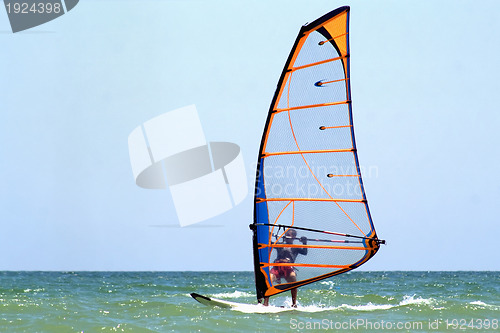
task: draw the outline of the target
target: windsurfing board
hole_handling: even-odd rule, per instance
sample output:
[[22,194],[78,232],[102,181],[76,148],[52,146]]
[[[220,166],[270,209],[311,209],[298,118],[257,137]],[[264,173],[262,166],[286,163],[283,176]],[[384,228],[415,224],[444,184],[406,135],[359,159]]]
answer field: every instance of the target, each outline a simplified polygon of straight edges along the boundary
[[240,303],[223,300],[218,299],[211,297],[204,296],[196,293],[189,294],[197,301],[202,304],[209,306],[236,310],[247,313],[275,313],[284,311],[295,310],[295,308],[289,308],[270,306],[264,306],[261,304],[250,304]]
[[214,298],[212,298],[195,293],[191,293],[190,295],[197,301],[202,304],[209,306],[215,306],[223,308],[232,308],[236,307],[242,303],[238,303],[227,301],[221,300]]

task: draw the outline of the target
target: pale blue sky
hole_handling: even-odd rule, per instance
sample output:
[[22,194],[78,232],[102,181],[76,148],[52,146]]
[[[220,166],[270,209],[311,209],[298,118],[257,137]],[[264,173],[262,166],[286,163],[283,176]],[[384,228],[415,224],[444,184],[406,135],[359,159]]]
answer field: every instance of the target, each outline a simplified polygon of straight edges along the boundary
[[6,13],[0,8],[0,157],[0,270],[253,270],[250,224],[253,216],[252,195],[234,209],[191,228],[173,227],[178,223],[169,192],[140,189],[135,185],[128,156],[127,137],[134,128],[157,115],[195,103],[208,141],[228,141],[240,144],[247,169],[249,187],[253,187],[256,159],[266,115],[283,66],[301,25],[343,5],[351,5],[351,78],[355,130],[367,197],[377,233],[389,242],[361,270],[500,270],[498,250],[500,187],[498,146],[500,142],[498,102],[500,2],[494,1],[89,1],[82,0],[71,12],[49,23],[12,35]]

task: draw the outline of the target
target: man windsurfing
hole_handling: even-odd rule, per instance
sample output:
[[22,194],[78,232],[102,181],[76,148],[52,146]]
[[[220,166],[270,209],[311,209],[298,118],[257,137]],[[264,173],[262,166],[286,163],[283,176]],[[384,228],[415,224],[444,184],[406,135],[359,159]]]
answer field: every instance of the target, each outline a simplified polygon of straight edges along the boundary
[[[307,248],[287,247],[276,247],[277,256],[274,262],[277,263],[294,263],[296,258],[300,254],[307,255]],[[284,278],[288,282],[296,282],[296,276],[295,269],[291,266],[274,266],[270,271],[271,280],[273,284],[281,284],[281,278]],[[284,236],[284,244],[293,244],[297,233],[295,229],[288,229]],[[296,303],[297,293],[297,288],[291,289],[292,301],[292,307],[297,307]],[[307,238],[303,236],[299,239],[305,246],[307,243]],[[264,297],[264,306],[268,306],[269,297]]]

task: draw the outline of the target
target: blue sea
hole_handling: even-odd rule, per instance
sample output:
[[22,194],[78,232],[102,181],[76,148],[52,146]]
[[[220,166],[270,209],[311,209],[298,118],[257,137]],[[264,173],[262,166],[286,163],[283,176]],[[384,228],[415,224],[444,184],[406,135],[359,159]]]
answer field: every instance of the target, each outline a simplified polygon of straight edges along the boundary
[[193,292],[229,301],[243,303],[256,303],[253,272],[0,272],[0,332],[247,332],[294,332],[325,331],[366,332],[383,331],[406,332],[454,332],[463,331],[486,332],[500,332],[500,272],[353,272],[319,282],[299,289],[297,310],[290,308],[291,301],[289,292],[270,298],[274,313],[263,313],[208,307],[197,302],[188,295]]

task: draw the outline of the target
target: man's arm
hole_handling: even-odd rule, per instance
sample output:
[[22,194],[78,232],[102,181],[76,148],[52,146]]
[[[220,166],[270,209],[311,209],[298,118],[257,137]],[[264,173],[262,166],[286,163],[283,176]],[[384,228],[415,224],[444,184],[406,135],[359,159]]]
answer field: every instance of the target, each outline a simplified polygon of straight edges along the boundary
[[[308,249],[306,248],[297,248],[297,252],[303,255],[307,255],[308,251]],[[301,242],[305,245],[307,245],[307,238],[304,236],[303,235],[300,239]]]

